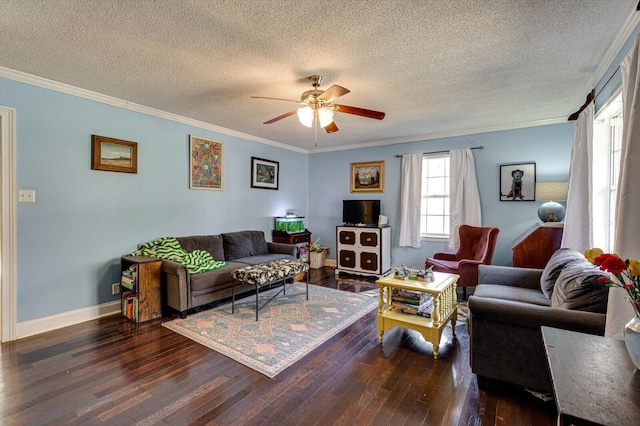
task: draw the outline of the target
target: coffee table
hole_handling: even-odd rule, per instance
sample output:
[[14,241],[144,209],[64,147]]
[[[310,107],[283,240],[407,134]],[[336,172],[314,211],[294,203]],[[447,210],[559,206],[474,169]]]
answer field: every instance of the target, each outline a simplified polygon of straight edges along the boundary
[[637,425],[640,418],[640,372],[636,370],[626,350],[624,341],[620,340],[550,327],[541,326],[542,335],[552,379],[558,415],[558,425]]
[[[431,282],[397,279],[392,274],[376,281],[379,291],[379,308],[377,318],[377,325],[380,343],[382,344],[384,332],[395,326],[411,329],[420,332],[425,339],[433,345],[434,360],[438,358],[439,346],[442,332],[448,321],[451,321],[454,334],[457,317],[457,306],[456,285],[459,275],[434,272],[435,280]],[[391,297],[393,289],[400,289],[429,294],[433,297],[433,310],[431,318],[405,313],[398,308],[391,305]]]
[[255,320],[258,321],[258,313],[260,309],[258,303],[260,288],[266,286],[282,282],[282,289],[265,302],[263,307],[270,303],[272,300],[282,292],[286,295],[286,284],[288,280],[294,281],[295,277],[301,273],[305,273],[306,279],[306,300],[308,300],[309,276],[309,265],[303,262],[287,260],[278,260],[262,264],[253,265],[237,269],[232,272],[233,283],[232,286],[232,314],[235,313],[235,288],[236,282],[253,285],[256,289],[255,298]]

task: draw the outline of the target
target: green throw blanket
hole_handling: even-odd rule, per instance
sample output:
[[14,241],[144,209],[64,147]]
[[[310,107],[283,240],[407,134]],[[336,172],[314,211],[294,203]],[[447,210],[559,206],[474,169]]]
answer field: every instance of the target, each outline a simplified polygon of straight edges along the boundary
[[176,239],[172,237],[159,238],[149,242],[139,244],[137,250],[130,254],[136,256],[146,256],[174,261],[186,266],[190,274],[192,274],[209,271],[220,268],[227,264],[223,261],[215,261],[212,257],[210,253],[204,250],[196,250],[189,252],[184,250]]

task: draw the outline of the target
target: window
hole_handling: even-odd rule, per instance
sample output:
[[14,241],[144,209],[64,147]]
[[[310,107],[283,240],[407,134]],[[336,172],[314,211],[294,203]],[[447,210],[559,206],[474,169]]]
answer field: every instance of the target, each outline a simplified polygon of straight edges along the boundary
[[606,105],[602,108],[595,120],[594,127],[593,180],[592,178],[593,192],[592,214],[593,222],[593,245],[599,247],[608,252],[613,250],[614,242],[617,187],[620,168],[620,160],[622,137],[622,128],[623,120],[621,95],[617,95]]
[[609,250],[613,250],[614,245],[616,206],[616,201],[618,181],[620,170],[620,163],[622,136],[622,112],[610,119],[610,127],[611,135],[609,145],[610,145],[609,154],[610,169],[609,184]]
[[423,157],[422,172],[421,207],[420,234],[422,238],[448,239],[449,235],[449,220],[450,202],[449,179],[450,175],[449,166],[449,155],[431,155]]

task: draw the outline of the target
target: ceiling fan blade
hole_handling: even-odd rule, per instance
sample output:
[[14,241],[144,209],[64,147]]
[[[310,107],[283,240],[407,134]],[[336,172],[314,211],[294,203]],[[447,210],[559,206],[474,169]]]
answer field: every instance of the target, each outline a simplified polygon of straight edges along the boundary
[[339,130],[337,126],[333,120],[331,123],[324,127],[327,133],[333,133],[338,131]]
[[385,117],[385,113],[377,111],[350,106],[334,104],[334,111],[344,113],[352,114],[375,119],[381,120]]
[[259,99],[278,100],[282,101],[293,102],[298,104],[302,104],[301,103],[299,100],[295,100],[279,98],[266,97],[256,96],[251,96],[251,98]]
[[298,110],[294,110],[274,118],[270,120],[263,123],[264,124],[270,124],[280,120],[296,114]]
[[319,95],[318,95],[317,99],[322,100],[326,102],[330,102],[350,92],[350,90],[343,87],[337,85],[333,85],[328,89]]

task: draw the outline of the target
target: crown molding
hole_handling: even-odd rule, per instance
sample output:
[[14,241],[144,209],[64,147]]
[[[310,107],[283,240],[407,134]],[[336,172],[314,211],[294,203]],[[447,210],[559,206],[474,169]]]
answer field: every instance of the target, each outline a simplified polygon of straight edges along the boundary
[[307,154],[309,150],[292,146],[286,144],[230,129],[149,107],[77,87],[3,67],[0,67],[0,77],[5,78],[54,91],[77,97],[144,114],[219,133],[295,152]]
[[566,117],[557,118],[469,129],[458,131],[414,136],[402,138],[380,140],[348,145],[309,149],[296,147],[256,136],[218,126],[131,102],[77,87],[22,72],[0,67],[0,77],[6,78],[39,87],[133,111],[223,134],[303,154],[311,154],[367,148],[423,141],[499,131],[519,129],[566,122]]
[[595,88],[599,81],[604,77],[607,70],[612,66],[614,61],[631,35],[640,23],[640,13],[634,9],[633,12],[629,15],[614,40],[605,53],[602,59],[594,71],[588,85],[583,92],[578,98],[575,105],[571,109],[571,111],[577,111],[583,104],[588,93]]
[[460,131],[430,134],[419,136],[414,136],[403,138],[381,140],[362,143],[337,147],[331,147],[316,149],[309,152],[310,154],[366,148],[417,142],[456,137],[478,134],[518,129],[532,127],[563,123],[568,122],[565,116],[556,118],[517,123],[504,125],[500,125],[462,130]]

